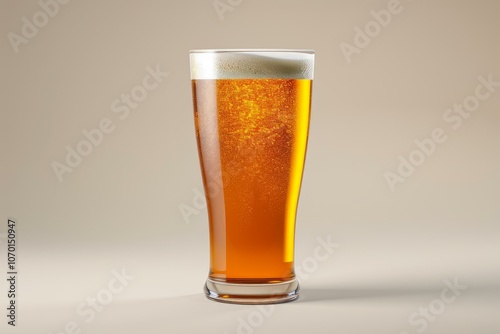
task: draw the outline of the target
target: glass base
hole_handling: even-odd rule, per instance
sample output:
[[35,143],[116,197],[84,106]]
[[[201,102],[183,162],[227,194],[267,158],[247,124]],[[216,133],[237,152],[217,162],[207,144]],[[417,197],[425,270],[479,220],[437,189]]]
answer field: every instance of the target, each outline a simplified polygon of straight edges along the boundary
[[249,284],[221,282],[208,278],[204,288],[205,293],[208,299],[220,302],[239,304],[272,304],[288,302],[298,299],[299,295],[299,287],[298,280],[295,278],[289,281],[276,283],[271,283]]

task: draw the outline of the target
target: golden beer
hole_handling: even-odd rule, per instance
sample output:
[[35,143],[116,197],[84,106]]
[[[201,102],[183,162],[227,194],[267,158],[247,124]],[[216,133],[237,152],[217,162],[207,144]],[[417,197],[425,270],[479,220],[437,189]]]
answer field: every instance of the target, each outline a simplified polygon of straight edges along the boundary
[[[224,301],[244,303],[262,303],[292,300],[298,296],[298,286],[293,269],[295,219],[304,165],[309,125],[312,79],[295,75],[293,64],[280,62],[281,57],[274,61],[249,54],[242,59],[250,59],[254,70],[249,74],[226,75],[219,78],[194,78],[192,82],[195,122],[198,149],[207,203],[210,235],[210,268],[206,291],[209,298]],[[240,58],[232,57],[230,63]],[[250,71],[244,67],[241,72]],[[274,71],[276,75],[267,74]]]

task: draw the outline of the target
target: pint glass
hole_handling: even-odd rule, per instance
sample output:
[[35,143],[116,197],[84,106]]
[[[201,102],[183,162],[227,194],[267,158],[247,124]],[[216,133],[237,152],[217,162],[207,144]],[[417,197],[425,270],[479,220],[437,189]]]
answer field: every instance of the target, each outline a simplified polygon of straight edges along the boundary
[[196,137],[208,212],[210,241],[210,270],[205,286],[205,293],[209,299],[230,303],[257,304],[286,302],[298,298],[299,286],[294,273],[294,242],[296,213],[304,165],[308,135],[314,60],[314,52],[309,50],[198,50],[190,52],[190,60]]

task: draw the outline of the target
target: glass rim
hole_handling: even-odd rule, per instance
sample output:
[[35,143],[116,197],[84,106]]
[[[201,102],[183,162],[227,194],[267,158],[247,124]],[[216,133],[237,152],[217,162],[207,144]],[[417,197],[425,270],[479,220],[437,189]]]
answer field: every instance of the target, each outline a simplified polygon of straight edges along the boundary
[[309,49],[193,49],[189,51],[190,54],[195,53],[294,53],[311,54],[315,54],[315,50]]

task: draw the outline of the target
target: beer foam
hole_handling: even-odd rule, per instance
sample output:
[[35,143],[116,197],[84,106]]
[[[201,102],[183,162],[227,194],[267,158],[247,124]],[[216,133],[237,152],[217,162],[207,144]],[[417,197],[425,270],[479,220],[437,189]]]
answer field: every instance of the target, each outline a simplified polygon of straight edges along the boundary
[[266,78],[307,79],[313,79],[314,59],[314,52],[309,50],[272,50],[268,51],[260,50],[196,50],[190,52],[191,75],[191,79],[243,79]]

